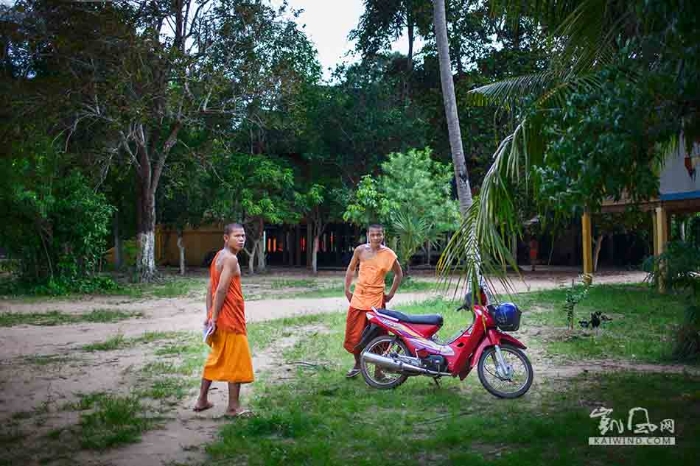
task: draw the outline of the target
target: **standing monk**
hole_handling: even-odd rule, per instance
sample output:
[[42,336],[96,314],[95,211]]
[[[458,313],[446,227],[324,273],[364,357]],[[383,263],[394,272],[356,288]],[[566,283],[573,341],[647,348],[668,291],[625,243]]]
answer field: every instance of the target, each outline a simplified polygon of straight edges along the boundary
[[[357,376],[360,372],[360,355],[361,351],[356,348],[361,339],[362,332],[367,324],[366,313],[374,307],[381,308],[392,299],[403,278],[403,272],[396,255],[391,249],[383,245],[384,235],[383,226],[378,224],[369,225],[368,234],[368,243],[355,248],[353,256],[347,268],[345,279],[345,294],[350,304],[347,315],[344,348],[355,356],[355,366],[347,372],[346,377],[350,378]],[[389,270],[393,270],[394,278],[389,293],[385,294],[385,277]],[[350,292],[350,287],[359,263],[359,272],[354,294]]]
[[213,326],[213,333],[210,341],[211,351],[204,367],[199,397],[193,411],[202,411],[210,408],[214,405],[208,401],[208,391],[213,380],[228,382],[229,400],[226,416],[238,416],[250,412],[241,408],[239,400],[241,384],[253,382],[254,378],[251,356],[246,331],[244,301],[241,288],[241,271],[236,254],[245,246],[245,232],[242,225],[235,223],[226,226],[224,232],[224,248],[215,255],[210,267],[210,281],[206,299],[207,315],[204,326]]

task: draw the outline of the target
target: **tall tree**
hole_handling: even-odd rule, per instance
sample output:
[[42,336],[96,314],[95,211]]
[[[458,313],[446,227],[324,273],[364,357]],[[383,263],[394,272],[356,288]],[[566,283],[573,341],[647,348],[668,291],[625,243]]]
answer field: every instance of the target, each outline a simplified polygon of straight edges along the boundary
[[[590,192],[576,194],[576,188],[561,192],[567,196],[572,193],[585,203],[574,206],[578,209],[599,205],[606,196],[617,197],[629,187],[632,197],[642,198],[650,193],[648,179],[657,180],[654,164],[676,148],[681,131],[694,136],[700,133],[698,82],[700,65],[697,41],[700,7],[692,2],[654,0],[646,1],[545,1],[532,3],[506,0],[493,2],[512,16],[530,15],[551,32],[552,60],[547,70],[494,83],[472,90],[476,102],[496,102],[509,109],[521,104],[513,131],[501,141],[493,158],[493,164],[483,182],[479,200],[443,255],[441,266],[443,273],[458,267],[470,277],[476,276],[481,265],[469,259],[477,254],[486,259],[490,274],[502,279],[503,264],[513,261],[502,237],[519,229],[511,193],[513,184],[529,180],[533,170],[549,183],[570,174],[577,160],[586,163],[574,169],[584,175]],[[584,140],[577,132],[582,125],[591,129],[598,127],[601,131],[586,131]],[[634,133],[647,135],[647,144],[634,137]],[[629,183],[629,179],[644,179],[645,183]],[[614,118],[601,118],[601,115],[618,115]],[[555,147],[566,148],[565,152],[556,151]]]
[[149,280],[155,275],[154,236],[156,216],[156,192],[174,146],[183,144],[181,132],[209,125],[221,133],[258,117],[250,108],[269,108],[274,104],[271,98],[294,86],[298,73],[298,49],[314,52],[308,41],[291,19],[282,19],[280,14],[259,0],[119,0],[107,3],[69,3],[52,0],[25,0],[15,6],[18,29],[26,35],[15,39],[9,50],[20,49],[30,66],[23,79],[39,82],[61,76],[62,90],[44,94],[39,88],[28,102],[37,111],[38,96],[60,104],[61,126],[67,145],[78,135],[99,130],[104,137],[99,140],[105,148],[105,167],[114,156],[125,156],[134,165],[137,183],[137,235],[139,246],[137,266],[141,280]]
[[455,179],[461,214],[464,218],[473,202],[466,163],[463,151],[461,131],[460,127],[452,72],[447,33],[445,6],[444,0],[433,0],[434,12],[434,22],[435,34],[439,58],[441,85],[448,128],[450,146],[455,175]]

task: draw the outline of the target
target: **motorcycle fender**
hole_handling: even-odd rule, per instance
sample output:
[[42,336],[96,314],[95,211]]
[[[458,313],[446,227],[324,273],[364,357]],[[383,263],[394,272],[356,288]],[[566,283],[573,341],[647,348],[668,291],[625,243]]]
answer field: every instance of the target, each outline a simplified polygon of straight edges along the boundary
[[522,349],[526,349],[526,346],[513,337],[507,334],[493,331],[489,331],[488,337],[483,339],[475,351],[469,366],[471,370],[477,365],[483,351],[490,346],[499,345],[503,342],[506,342],[514,346]]
[[526,346],[518,340],[508,334],[501,334],[500,337],[501,341],[509,343],[514,346],[521,349],[526,349]]

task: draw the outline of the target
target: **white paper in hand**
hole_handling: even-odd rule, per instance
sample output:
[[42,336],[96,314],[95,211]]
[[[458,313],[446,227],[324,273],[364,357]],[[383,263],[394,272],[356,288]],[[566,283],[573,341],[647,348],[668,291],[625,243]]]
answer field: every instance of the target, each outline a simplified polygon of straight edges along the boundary
[[213,333],[215,327],[211,324],[206,324],[203,329],[203,342],[207,344],[210,344],[210,338]]

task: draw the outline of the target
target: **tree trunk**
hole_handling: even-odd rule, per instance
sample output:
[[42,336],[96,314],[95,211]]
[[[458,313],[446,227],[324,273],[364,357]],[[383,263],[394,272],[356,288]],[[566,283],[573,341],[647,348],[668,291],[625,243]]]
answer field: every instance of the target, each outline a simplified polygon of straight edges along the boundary
[[688,221],[686,220],[682,220],[679,225],[680,234],[680,238],[682,242],[685,242],[686,240],[686,226]]
[[156,274],[155,259],[155,195],[151,188],[150,177],[145,180],[142,177],[139,181],[137,231],[138,250],[136,266],[140,282],[147,282],[152,281]]
[[426,251],[427,265],[429,266],[431,265],[432,257],[432,248],[431,243],[432,242],[428,241],[426,243]]
[[315,276],[318,272],[317,263],[317,258],[319,247],[319,236],[314,235],[313,243],[312,258],[311,265],[312,272]]
[[454,168],[456,185],[461,214],[463,219],[473,202],[470,187],[468,173],[464,156],[452,73],[447,34],[445,6],[444,0],[433,0],[434,12],[434,26],[439,58],[439,64],[443,99],[446,115],[451,152]]
[[256,270],[259,274],[266,271],[266,257],[265,246],[264,235],[261,236],[257,243],[257,251],[256,255],[257,259]]
[[183,240],[183,233],[180,229],[177,232],[177,246],[179,250],[179,261],[180,275],[185,275],[185,248]]
[[313,222],[309,221],[307,224],[307,229],[306,252],[306,268],[308,269],[312,268],[313,252],[313,237],[314,239],[313,230]]
[[293,243],[291,240],[292,234],[288,228],[285,233],[285,241],[286,259],[285,263],[289,266],[293,266],[293,254],[294,256],[293,247]]
[[594,258],[593,263],[593,271],[597,273],[599,256],[602,246],[603,240],[606,236],[602,234],[599,234],[595,242]]
[[257,252],[257,244],[259,240],[253,240],[251,237],[250,239],[252,243],[251,251],[243,247],[243,252],[247,255],[248,259],[248,269],[250,275],[254,275],[255,271],[254,267],[255,259]]
[[118,210],[115,210],[115,215],[113,223],[114,247],[114,265],[116,270],[121,269],[123,265],[123,250],[122,243],[119,230],[119,221]]

